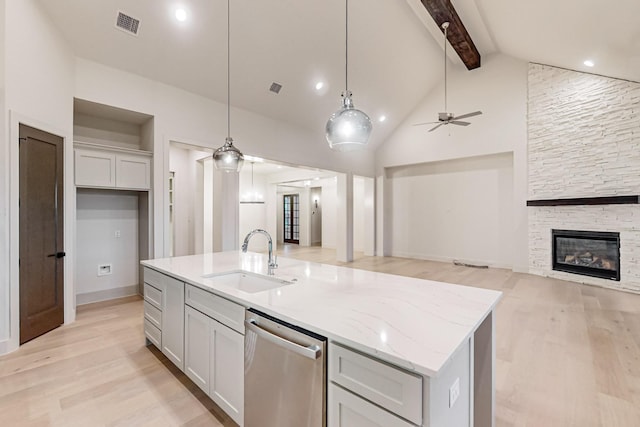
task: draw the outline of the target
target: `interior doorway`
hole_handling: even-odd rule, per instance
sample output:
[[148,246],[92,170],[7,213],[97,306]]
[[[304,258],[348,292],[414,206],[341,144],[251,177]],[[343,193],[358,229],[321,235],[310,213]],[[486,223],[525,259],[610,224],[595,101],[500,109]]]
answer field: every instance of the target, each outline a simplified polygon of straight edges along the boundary
[[61,325],[64,321],[64,258],[63,165],[63,138],[20,124],[19,129],[19,242],[20,345]]
[[322,205],[321,201],[322,197],[322,187],[315,187],[310,190],[311,201],[310,242],[311,246],[322,246]]
[[284,243],[290,243],[299,244],[300,211],[299,198],[299,194],[288,194],[283,196],[283,215],[284,221],[283,225],[284,237]]

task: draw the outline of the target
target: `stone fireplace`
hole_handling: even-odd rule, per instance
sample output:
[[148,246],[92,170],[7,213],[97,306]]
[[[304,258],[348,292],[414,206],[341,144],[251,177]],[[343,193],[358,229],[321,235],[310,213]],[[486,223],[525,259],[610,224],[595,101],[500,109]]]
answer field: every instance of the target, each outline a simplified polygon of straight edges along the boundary
[[[528,77],[528,207],[529,271],[534,274],[640,293],[640,136],[640,83],[604,77],[530,63]],[[569,230],[583,232],[567,235]]]

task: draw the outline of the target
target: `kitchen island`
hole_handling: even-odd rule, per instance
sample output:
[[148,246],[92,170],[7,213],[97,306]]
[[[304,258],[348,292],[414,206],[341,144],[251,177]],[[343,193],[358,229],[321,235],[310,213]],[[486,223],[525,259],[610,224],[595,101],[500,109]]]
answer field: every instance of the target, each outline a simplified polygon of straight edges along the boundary
[[[241,271],[261,275],[267,274],[267,256],[236,251],[145,261],[145,330],[148,340],[161,348],[166,355],[202,387],[209,387],[210,395],[218,403],[204,376],[197,373],[183,361],[189,358],[189,334],[198,328],[189,328],[191,312],[209,314],[199,301],[215,296],[225,307],[209,316],[239,334],[245,334],[239,309],[251,308],[293,325],[309,330],[328,339],[328,426],[385,425],[412,426],[494,426],[494,367],[495,361],[493,313],[501,292],[282,258],[274,275],[281,283],[272,289],[259,292],[242,290],[221,284],[218,279],[225,274]],[[341,378],[340,368],[360,361],[366,365],[352,374],[368,372],[375,378],[377,366],[390,372],[367,383],[368,378]],[[232,399],[220,398],[224,411],[236,412],[236,421],[242,425],[242,403],[224,407]],[[158,273],[177,285],[163,288]],[[167,322],[165,317],[172,314],[177,318],[184,316],[185,322]],[[242,351],[239,340],[234,354],[241,359]],[[363,422],[368,413],[372,419]],[[396,371],[400,376],[398,380],[393,376]]]

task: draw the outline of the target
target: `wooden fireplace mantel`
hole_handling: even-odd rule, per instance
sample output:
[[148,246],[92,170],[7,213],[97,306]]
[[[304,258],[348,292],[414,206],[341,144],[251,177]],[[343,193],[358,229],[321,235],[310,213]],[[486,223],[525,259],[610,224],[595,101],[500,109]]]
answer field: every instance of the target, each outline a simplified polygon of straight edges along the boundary
[[640,195],[631,195],[627,196],[613,196],[597,197],[575,198],[552,199],[538,200],[527,200],[527,206],[537,207],[544,206],[566,206],[589,205],[602,205],[625,204],[640,204]]

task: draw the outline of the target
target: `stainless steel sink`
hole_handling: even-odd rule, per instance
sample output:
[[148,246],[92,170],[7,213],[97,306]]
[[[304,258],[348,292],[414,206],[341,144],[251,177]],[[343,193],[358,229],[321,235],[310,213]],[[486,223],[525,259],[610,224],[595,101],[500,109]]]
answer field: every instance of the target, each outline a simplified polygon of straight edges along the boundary
[[234,271],[234,272],[219,274],[210,274],[202,276],[212,282],[216,285],[220,285],[239,290],[248,293],[256,293],[278,288],[292,284],[292,282],[274,277],[260,275],[243,271]]

